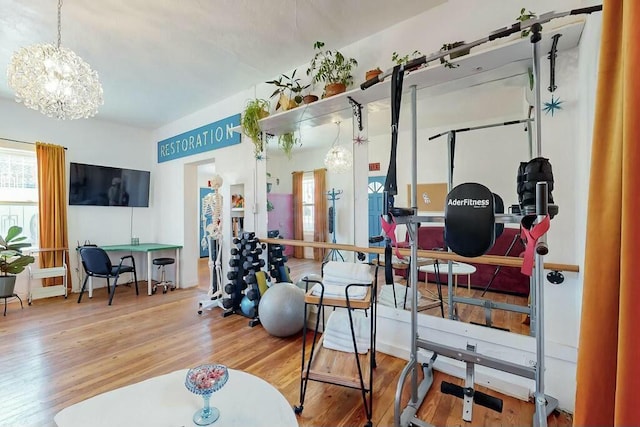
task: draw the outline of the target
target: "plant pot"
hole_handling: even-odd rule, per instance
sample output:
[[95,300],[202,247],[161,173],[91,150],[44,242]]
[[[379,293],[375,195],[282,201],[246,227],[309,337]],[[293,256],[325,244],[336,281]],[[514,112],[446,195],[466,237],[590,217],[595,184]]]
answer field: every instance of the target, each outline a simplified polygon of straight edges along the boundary
[[14,295],[15,290],[15,286],[16,276],[8,275],[10,276],[0,276],[0,297],[6,297]]
[[269,112],[263,109],[261,109],[258,115],[259,117],[259,119],[261,119],[265,118],[269,116]]
[[376,76],[380,74],[382,74],[382,70],[381,70],[378,68],[374,69],[373,69],[366,72],[365,76],[365,80],[367,81],[372,79]]
[[318,96],[314,95],[307,95],[303,97],[303,103],[305,104],[309,104],[318,100]]
[[324,97],[327,98],[346,91],[346,85],[343,83],[330,83],[325,86],[325,92]]

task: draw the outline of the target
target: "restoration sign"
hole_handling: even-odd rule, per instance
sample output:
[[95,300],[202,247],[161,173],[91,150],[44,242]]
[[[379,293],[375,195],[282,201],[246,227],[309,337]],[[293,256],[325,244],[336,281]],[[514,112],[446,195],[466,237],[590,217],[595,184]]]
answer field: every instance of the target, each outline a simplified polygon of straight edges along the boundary
[[240,134],[231,129],[240,125],[241,114],[237,114],[221,120],[211,123],[164,140],[157,143],[157,149],[158,163],[164,162],[201,153],[241,143]]

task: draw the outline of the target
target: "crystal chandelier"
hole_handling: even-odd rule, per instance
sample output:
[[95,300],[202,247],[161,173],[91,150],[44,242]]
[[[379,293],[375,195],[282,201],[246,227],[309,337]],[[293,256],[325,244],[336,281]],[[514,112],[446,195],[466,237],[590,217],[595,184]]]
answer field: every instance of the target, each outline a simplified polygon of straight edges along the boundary
[[329,172],[338,173],[343,173],[349,171],[353,165],[353,160],[351,152],[338,144],[340,131],[340,122],[337,123],[338,129],[338,134],[326,156],[325,155],[324,163]]
[[98,78],[98,74],[85,62],[71,50],[61,47],[61,14],[62,0],[58,0],[58,32],[57,45],[49,44],[38,44],[22,48],[14,53],[7,72],[8,84],[15,92],[16,101],[21,102],[28,107],[40,111],[47,116],[59,119],[75,119],[93,117],[98,111],[98,106],[103,104],[103,90]]

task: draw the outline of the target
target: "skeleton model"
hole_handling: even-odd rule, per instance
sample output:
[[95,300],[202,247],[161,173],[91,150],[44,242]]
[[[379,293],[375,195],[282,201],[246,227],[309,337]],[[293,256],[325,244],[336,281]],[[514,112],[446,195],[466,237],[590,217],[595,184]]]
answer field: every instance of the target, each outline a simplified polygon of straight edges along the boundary
[[204,237],[200,243],[203,248],[208,247],[209,251],[209,259],[208,263],[209,267],[211,280],[208,295],[211,299],[217,299],[222,295],[221,288],[222,279],[221,258],[222,241],[223,237],[222,230],[222,197],[220,193],[220,188],[223,182],[222,177],[216,174],[212,178],[210,182],[213,191],[202,198],[202,205],[201,218]]

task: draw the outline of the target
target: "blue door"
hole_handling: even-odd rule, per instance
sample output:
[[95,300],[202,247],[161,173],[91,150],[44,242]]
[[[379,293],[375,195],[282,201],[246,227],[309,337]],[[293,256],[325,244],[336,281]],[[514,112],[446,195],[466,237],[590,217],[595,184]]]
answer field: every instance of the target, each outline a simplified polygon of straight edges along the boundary
[[[369,230],[369,236],[379,236],[381,233],[380,217],[383,212],[383,196],[385,176],[375,176],[373,177],[369,177],[368,192],[368,208]],[[376,258],[375,254],[369,254],[369,260],[371,261]],[[373,244],[370,246],[384,246],[384,241],[379,243]]]

